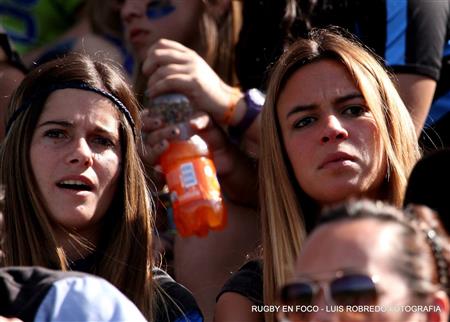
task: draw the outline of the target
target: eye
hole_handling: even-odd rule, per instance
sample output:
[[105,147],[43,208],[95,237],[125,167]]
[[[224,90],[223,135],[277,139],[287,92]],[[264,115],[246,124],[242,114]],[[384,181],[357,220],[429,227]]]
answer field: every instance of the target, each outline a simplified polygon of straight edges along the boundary
[[46,137],[58,139],[66,138],[67,137],[67,133],[66,135],[65,131],[58,129],[51,129],[44,132],[44,136]]
[[153,9],[158,8],[163,6],[165,1],[159,0],[152,0],[148,3],[147,8],[149,9]]
[[100,137],[95,137],[93,140],[94,143],[102,146],[110,148],[114,148],[116,146],[114,142],[110,139],[105,137],[98,136]]
[[147,6],[149,8],[153,7],[157,7],[157,6],[161,5],[162,1],[160,0],[152,0],[152,2],[151,0]]
[[345,107],[342,113],[350,116],[357,117],[363,115],[367,110],[368,109],[364,106],[360,105],[353,105]]
[[172,13],[175,9],[175,8],[169,1],[165,0],[153,0],[148,3],[147,8],[147,17],[151,19],[156,19],[164,17]]
[[294,128],[302,128],[311,124],[317,119],[313,117],[304,117],[294,123]]

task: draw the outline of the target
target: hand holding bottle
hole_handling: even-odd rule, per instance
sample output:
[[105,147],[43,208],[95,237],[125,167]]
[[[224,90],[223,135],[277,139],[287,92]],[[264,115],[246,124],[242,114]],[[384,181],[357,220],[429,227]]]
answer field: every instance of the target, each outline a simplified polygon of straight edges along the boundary
[[184,237],[193,235],[205,236],[210,229],[217,230],[224,228],[226,221],[226,213],[215,168],[207,145],[199,136],[192,133],[188,128],[187,122],[192,113],[192,109],[189,101],[185,96],[178,94],[166,94],[153,99],[147,100],[146,105],[150,114],[160,116],[166,124],[173,123],[177,125],[172,134],[177,134],[177,139],[173,139],[168,146],[160,155],[158,161],[165,176],[166,182],[170,192],[174,214],[174,220],[180,235]]

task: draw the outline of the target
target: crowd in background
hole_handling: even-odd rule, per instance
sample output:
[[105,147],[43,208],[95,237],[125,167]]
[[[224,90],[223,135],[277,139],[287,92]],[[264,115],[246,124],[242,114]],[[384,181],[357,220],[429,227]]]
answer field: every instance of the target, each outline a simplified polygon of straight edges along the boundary
[[[223,0],[0,0],[0,179],[2,187],[1,261],[0,278],[8,282],[1,290],[0,316],[28,321],[92,320],[207,321],[308,321],[334,319],[342,321],[449,321],[450,246],[448,237],[450,217],[447,195],[450,115],[450,2],[446,0],[396,0],[374,1],[350,0],[272,0],[250,1]],[[228,218],[225,228],[202,237],[181,237],[172,220],[171,196],[158,160],[187,133],[199,136],[206,142],[217,173]],[[148,110],[148,102],[170,92],[186,96],[195,111],[184,124],[167,124]],[[346,307],[359,306],[434,307],[431,311],[354,312]],[[292,307],[343,307],[331,312],[272,312],[256,309],[280,304]],[[40,290],[32,298],[26,289]]]

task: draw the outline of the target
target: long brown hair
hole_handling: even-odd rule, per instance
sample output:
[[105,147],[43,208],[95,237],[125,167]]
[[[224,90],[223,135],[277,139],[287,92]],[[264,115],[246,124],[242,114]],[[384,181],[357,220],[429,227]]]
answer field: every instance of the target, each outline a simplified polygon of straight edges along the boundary
[[[2,250],[5,254],[5,265],[28,266],[35,265],[64,270],[68,270],[68,259],[64,250],[58,246],[48,213],[48,208],[39,192],[39,184],[35,179],[30,162],[30,144],[39,117],[44,107],[46,98],[29,100],[43,89],[51,85],[66,82],[84,82],[92,86],[100,87],[118,98],[128,109],[135,123],[139,123],[138,104],[120,71],[110,63],[98,61],[79,54],[74,54],[39,66],[28,75],[16,91],[9,106],[8,117],[25,104],[29,104],[29,108],[23,111],[12,124],[1,147],[0,154],[0,178],[5,187],[4,229],[5,233]],[[104,217],[99,242],[95,247],[97,259],[93,273],[104,278],[116,286],[136,304],[149,320],[153,317],[154,288],[151,273],[153,264],[151,247],[152,237],[152,208],[132,128],[122,113],[118,113],[119,117],[122,151],[121,176],[114,201]],[[83,241],[73,232],[68,232],[69,239],[82,248]]]
[[[260,191],[264,262],[264,303],[274,303],[276,289],[282,285],[290,274],[293,264],[299,253],[303,241],[306,235],[305,222],[310,222],[317,212],[317,206],[300,188],[291,169],[290,162],[285,151],[276,110],[278,99],[289,77],[299,68],[322,59],[332,59],[340,63],[349,71],[367,102],[378,126],[385,150],[388,167],[383,187],[385,188],[378,197],[398,206],[401,205],[408,175],[420,154],[411,118],[389,76],[377,59],[357,42],[341,35],[338,31],[320,29],[311,31],[308,38],[299,40],[292,44],[282,56],[274,67],[270,80],[265,105],[262,113],[261,130],[261,156],[259,165],[260,177]],[[268,316],[269,320],[274,318]]]

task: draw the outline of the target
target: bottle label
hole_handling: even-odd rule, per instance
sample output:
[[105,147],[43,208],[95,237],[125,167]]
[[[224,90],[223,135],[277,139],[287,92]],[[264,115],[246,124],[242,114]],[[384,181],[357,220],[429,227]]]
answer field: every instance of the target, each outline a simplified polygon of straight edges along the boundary
[[181,174],[181,182],[184,188],[187,189],[198,184],[197,178],[196,176],[194,167],[192,162],[188,162],[190,163],[185,163],[180,166]]
[[197,200],[216,200],[221,198],[219,182],[217,180],[215,167],[213,163],[209,158],[202,157],[189,162],[181,163],[170,170],[166,175],[166,179],[169,189],[174,197],[174,204],[182,205]]

